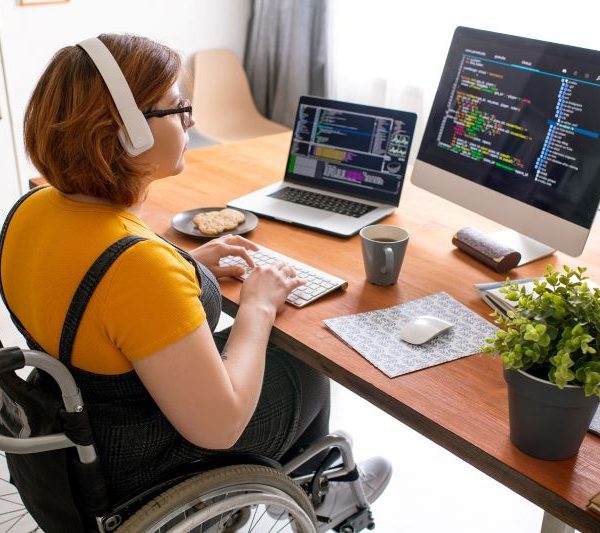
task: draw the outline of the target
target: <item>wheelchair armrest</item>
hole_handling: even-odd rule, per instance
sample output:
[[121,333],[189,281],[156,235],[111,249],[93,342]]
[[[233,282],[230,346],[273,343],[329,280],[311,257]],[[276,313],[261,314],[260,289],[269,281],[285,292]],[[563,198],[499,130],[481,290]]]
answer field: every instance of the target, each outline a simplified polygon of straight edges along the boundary
[[17,454],[25,454],[43,452],[77,446],[62,432],[53,434],[35,437],[19,438],[11,437],[0,435],[0,450],[10,453]]

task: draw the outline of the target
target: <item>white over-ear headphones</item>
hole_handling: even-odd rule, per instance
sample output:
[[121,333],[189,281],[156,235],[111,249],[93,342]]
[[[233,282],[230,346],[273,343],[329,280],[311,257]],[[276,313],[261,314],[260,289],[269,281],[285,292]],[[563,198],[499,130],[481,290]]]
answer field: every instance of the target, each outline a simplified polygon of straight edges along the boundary
[[121,144],[130,156],[136,156],[150,149],[154,143],[154,139],[146,119],[136,103],[130,88],[120,68],[111,53],[101,40],[97,38],[90,38],[77,44],[84,50],[93,61],[107,86],[123,122],[124,127],[119,130],[118,137]]

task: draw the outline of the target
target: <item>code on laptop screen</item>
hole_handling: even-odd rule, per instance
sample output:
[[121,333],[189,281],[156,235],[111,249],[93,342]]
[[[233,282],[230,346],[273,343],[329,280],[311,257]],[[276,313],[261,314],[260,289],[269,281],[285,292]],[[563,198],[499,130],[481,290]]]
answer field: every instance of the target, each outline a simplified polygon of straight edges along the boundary
[[294,126],[292,142],[286,169],[286,180],[327,190],[356,196],[361,198],[398,205],[405,174],[417,116],[413,113],[309,97],[301,97]]

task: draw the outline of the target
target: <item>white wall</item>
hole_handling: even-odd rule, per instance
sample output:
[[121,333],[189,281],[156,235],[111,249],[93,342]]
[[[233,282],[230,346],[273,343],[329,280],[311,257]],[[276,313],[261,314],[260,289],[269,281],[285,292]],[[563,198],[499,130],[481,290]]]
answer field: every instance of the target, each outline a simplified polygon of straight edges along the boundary
[[17,197],[19,192],[19,187],[11,128],[8,102],[5,88],[1,44],[0,42],[0,220],[2,220],[12,204],[15,197]]
[[[16,0],[0,0],[0,40],[2,44],[8,96],[12,113],[18,165],[21,187],[26,191],[28,179],[38,174],[26,159],[23,148],[22,129],[23,114],[29,97],[37,80],[53,54],[61,47],[74,44],[85,38],[107,32],[140,34],[157,40],[179,51],[186,57],[199,49],[219,47],[230,48],[243,58],[247,27],[250,11],[250,0],[72,0],[65,4],[46,5],[21,7]],[[0,138],[0,169],[4,169],[2,161],[12,157],[11,150],[4,142],[4,138]],[[8,187],[0,177],[0,198],[15,194],[14,187]]]

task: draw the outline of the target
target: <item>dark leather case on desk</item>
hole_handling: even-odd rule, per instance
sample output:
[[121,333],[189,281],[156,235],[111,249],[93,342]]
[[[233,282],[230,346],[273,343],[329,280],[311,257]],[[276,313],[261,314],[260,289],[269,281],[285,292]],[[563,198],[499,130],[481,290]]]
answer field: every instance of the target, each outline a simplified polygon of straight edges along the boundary
[[459,230],[454,236],[452,240],[453,244],[466,253],[483,263],[497,272],[505,272],[517,266],[521,258],[521,253],[497,242],[492,238],[474,228],[466,227]]

